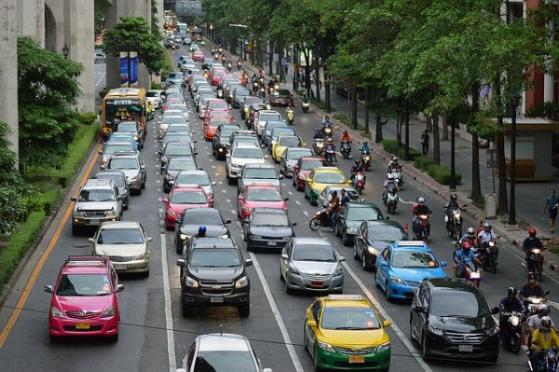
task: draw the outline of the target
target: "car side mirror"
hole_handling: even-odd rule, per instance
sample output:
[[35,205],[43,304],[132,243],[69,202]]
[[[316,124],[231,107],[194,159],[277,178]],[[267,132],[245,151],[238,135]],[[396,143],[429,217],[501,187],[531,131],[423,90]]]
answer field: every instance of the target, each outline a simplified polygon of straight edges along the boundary
[[390,320],[386,319],[384,320],[383,321],[383,328],[386,328],[391,327],[392,323]]
[[77,200],[77,198],[75,197],[71,197],[71,201],[76,202]]
[[90,237],[89,239],[88,237],[88,241],[92,243],[95,243],[95,239]]
[[253,260],[251,259],[246,259],[245,262],[245,266],[252,266],[253,264]]
[[45,285],[43,288],[43,290],[47,293],[53,293],[53,286],[51,285]]
[[177,259],[176,264],[176,265],[180,267],[184,267],[185,265],[185,260],[183,259]]
[[198,152],[196,151],[195,150],[194,155],[198,155]]
[[225,221],[224,224],[230,224],[232,221],[229,219]]
[[448,262],[446,261],[441,261],[440,263],[441,267],[446,267],[448,264]]
[[338,259],[338,262],[342,262],[346,261],[346,258],[342,256],[341,255]]
[[150,242],[154,239],[151,237],[146,237],[145,242],[146,240],[146,243]]
[[118,293],[119,293],[125,290],[124,284],[117,284],[116,291]]
[[280,257],[281,257],[281,259],[287,260],[289,258],[287,254],[288,253],[282,253]]
[[317,326],[317,324],[315,320],[314,319],[311,319],[307,320],[307,326],[312,328]]
[[290,225],[293,226],[297,226],[297,222],[294,222]]
[[100,165],[100,169],[103,170],[107,169],[106,168],[106,166],[107,165],[104,164]]

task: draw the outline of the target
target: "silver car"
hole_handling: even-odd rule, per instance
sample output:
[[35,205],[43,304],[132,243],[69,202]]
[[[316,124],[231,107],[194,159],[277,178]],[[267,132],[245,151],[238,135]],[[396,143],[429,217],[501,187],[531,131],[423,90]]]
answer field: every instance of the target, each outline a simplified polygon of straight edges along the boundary
[[289,178],[293,177],[293,166],[297,164],[299,158],[304,157],[312,157],[313,155],[312,150],[308,148],[298,147],[288,147],[283,153],[280,159],[280,172],[285,176]]
[[334,292],[343,293],[344,273],[342,263],[346,259],[338,255],[330,242],[325,239],[315,238],[294,238],[283,248],[280,258],[280,270],[281,278],[285,284],[285,289],[288,294],[293,290],[301,290],[315,292]]
[[281,114],[276,111],[272,110],[260,110],[257,115],[255,122],[255,128],[254,128],[260,138],[263,134],[265,125],[269,121],[283,121]]
[[198,169],[196,162],[194,157],[182,156],[177,156],[169,159],[167,164],[163,172],[163,188],[164,192],[168,193],[171,189],[175,182],[177,175],[182,171],[189,171]]
[[242,169],[246,164],[253,163],[262,164],[266,163],[266,158],[259,146],[253,143],[240,143],[235,145],[227,155],[226,168],[226,176],[229,184],[233,184],[241,175]]
[[203,170],[191,170],[189,171],[183,171],[179,172],[175,179],[174,185],[178,187],[189,186],[194,186],[196,185],[202,187],[206,195],[209,200],[214,200],[214,191],[213,186],[217,183],[211,181],[207,171]]
[[148,243],[153,239],[150,237],[146,237],[142,227],[138,222],[124,221],[119,221],[115,222],[106,222],[102,223],[93,238],[88,239],[93,245],[93,255],[109,257],[112,262],[117,272],[138,273],[142,273],[146,276],[149,276],[150,252],[148,248]]
[[255,184],[270,184],[280,188],[280,181],[283,177],[279,175],[275,167],[271,164],[265,163],[267,164],[247,164],[243,167],[242,174],[238,181],[238,194],[242,190],[244,186]]
[[129,141],[122,141],[110,140],[105,142],[102,150],[99,150],[99,154],[101,155],[101,165],[106,166],[113,154],[119,152],[136,152],[136,147]]
[[146,167],[144,162],[140,155],[136,153],[115,153],[112,157],[107,165],[106,169],[111,170],[122,170],[126,176],[127,183],[130,190],[140,195],[145,187],[147,176]]
[[180,113],[176,113],[172,112],[168,114],[164,114],[160,121],[158,122],[159,126],[159,138],[163,138],[164,135],[169,125],[174,124],[186,124],[186,120]]

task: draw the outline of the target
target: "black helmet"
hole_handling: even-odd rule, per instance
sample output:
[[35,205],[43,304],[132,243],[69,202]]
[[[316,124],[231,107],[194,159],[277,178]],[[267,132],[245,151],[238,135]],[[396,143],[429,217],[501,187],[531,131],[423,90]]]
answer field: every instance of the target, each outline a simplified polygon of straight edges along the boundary
[[203,226],[200,226],[198,230],[198,234],[202,235],[206,233],[206,226],[202,225]]
[[507,296],[516,296],[516,289],[513,287],[508,287],[507,290]]
[[454,201],[458,200],[457,199],[457,195],[453,193],[453,194],[450,195],[450,199]]

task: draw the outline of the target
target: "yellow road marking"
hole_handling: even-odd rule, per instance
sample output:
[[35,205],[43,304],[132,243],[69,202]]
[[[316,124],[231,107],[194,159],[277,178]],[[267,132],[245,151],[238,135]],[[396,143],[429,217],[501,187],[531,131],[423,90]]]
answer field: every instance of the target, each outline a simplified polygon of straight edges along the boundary
[[[8,321],[0,334],[0,348],[3,347],[12,329],[16,323],[26,303],[31,291],[35,285],[39,275],[44,265],[57,243],[62,233],[64,227],[73,210],[73,203],[69,203],[61,220],[47,248],[40,258],[33,270],[31,275]],[[78,190],[84,185],[92,172],[98,158],[98,153],[96,150],[94,155],[87,167],[86,172],[80,182],[80,186]]]

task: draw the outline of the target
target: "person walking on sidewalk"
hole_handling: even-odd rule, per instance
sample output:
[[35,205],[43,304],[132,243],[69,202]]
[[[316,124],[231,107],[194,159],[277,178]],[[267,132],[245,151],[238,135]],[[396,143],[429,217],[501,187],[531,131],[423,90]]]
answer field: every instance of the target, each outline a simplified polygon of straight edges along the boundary
[[424,156],[428,154],[429,150],[429,141],[430,137],[429,136],[427,128],[423,133],[422,132],[421,139],[422,153]]
[[545,218],[546,210],[549,218],[549,224],[550,232],[553,233],[554,231],[555,222],[557,217],[559,205],[559,199],[556,194],[556,190],[552,189],[550,194],[546,200],[546,204],[545,204],[543,213]]

